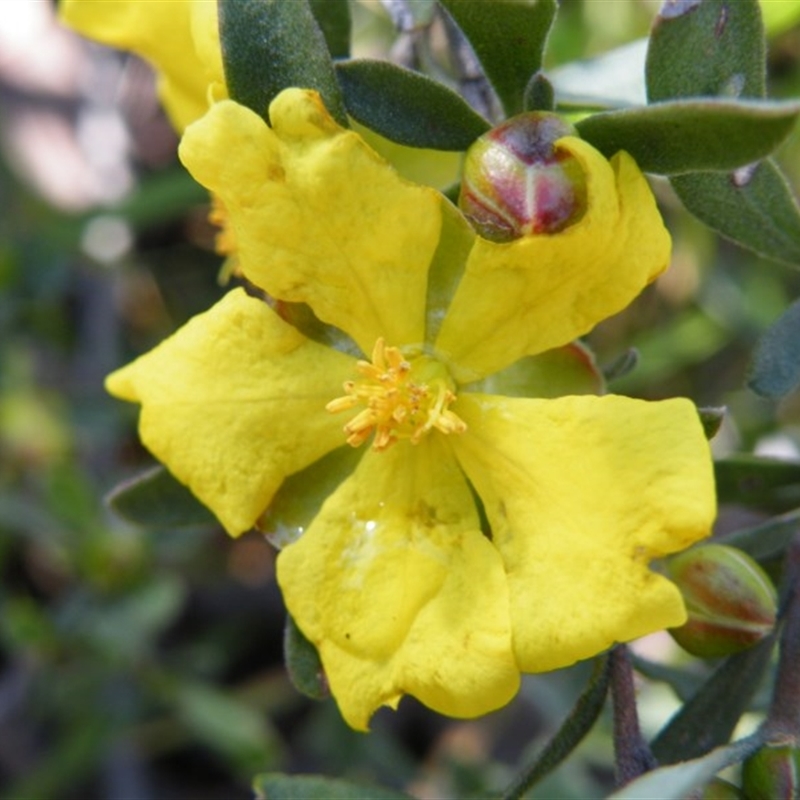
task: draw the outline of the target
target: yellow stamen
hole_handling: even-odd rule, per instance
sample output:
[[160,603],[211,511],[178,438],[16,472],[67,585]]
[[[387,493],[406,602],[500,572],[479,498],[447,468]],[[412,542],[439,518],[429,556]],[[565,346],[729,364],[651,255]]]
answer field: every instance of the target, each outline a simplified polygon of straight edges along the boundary
[[387,347],[383,339],[379,338],[374,347],[371,361],[360,360],[355,367],[361,379],[344,382],[345,395],[332,400],[325,407],[330,413],[337,413],[361,405],[366,406],[344,426],[347,444],[359,447],[374,431],[373,450],[384,450],[399,439],[404,438],[416,444],[433,428],[445,434],[463,433],[467,426],[448,406],[457,399],[445,369],[440,363],[426,356],[418,356],[408,361],[398,347]]

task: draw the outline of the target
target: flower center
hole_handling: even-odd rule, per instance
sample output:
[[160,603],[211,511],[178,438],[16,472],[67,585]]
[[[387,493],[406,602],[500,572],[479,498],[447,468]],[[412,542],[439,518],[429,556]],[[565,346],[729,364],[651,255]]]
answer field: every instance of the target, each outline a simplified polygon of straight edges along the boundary
[[379,338],[374,347],[371,361],[359,360],[356,367],[362,378],[344,383],[345,395],[329,402],[325,407],[329,412],[336,413],[361,405],[365,406],[344,428],[347,443],[355,447],[361,445],[374,430],[375,434],[372,446],[374,450],[383,451],[399,439],[409,439],[414,445],[433,428],[447,434],[465,432],[466,424],[448,407],[456,398],[451,381],[443,365],[434,359],[421,355],[407,360],[397,347],[387,347],[383,339]]

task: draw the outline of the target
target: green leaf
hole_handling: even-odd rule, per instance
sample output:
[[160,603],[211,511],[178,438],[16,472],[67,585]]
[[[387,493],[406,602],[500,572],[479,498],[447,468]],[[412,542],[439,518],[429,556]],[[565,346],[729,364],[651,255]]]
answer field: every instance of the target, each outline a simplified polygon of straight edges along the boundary
[[349,0],[309,0],[310,8],[325,39],[331,56],[335,59],[348,58],[350,53],[351,18],[350,13]]
[[787,511],[800,505],[800,462],[767,458],[746,454],[731,457],[715,462],[714,467],[718,498],[721,503],[731,503],[780,512]]
[[649,43],[645,71],[649,102],[692,96],[751,97],[760,98],[765,96],[765,53],[764,34],[758,0],[666,0],[653,26]]
[[546,41],[557,10],[557,0],[539,0],[533,3],[528,0],[492,0],[488,2],[477,2],[473,0],[441,0],[441,4],[451,15],[471,44],[489,81],[493,86],[508,117],[523,112],[525,90],[531,77],[541,68]]
[[659,103],[645,107],[600,113],[586,118],[576,124],[579,134],[609,158],[621,149],[629,152],[643,171],[670,175],[678,173],[705,170],[732,170],[767,156],[790,132],[800,112],[800,103],[759,101],[737,102],[718,99],[701,99]]
[[766,638],[751,648],[726,659],[694,696],[680,708],[658,735],[652,743],[653,753],[660,763],[674,763],[687,758],[694,758],[704,755],[714,748],[728,741],[742,715],[748,708],[771,657],[775,639],[774,635]]
[[800,300],[794,302],[768,330],[762,338],[756,351],[747,385],[756,393],[766,397],[777,398],[789,393],[800,386]]
[[285,662],[290,679],[297,690],[301,693],[315,700],[323,700],[330,696],[330,692],[318,652],[314,646],[304,635],[300,630],[291,615],[287,615],[286,625],[284,631],[284,654]]
[[309,798],[329,800],[410,800],[409,795],[381,787],[352,783],[348,781],[305,775],[291,776],[278,773],[267,773],[256,776],[253,782],[253,787],[257,800],[309,800]]
[[753,737],[728,746],[716,749],[703,757],[654,770],[633,781],[609,796],[608,800],[682,800],[693,795],[693,791],[701,788],[713,778],[720,770],[742,761],[759,746],[760,740]]
[[336,68],[348,113],[360,123],[393,141],[409,146],[442,150],[464,150],[479,136],[489,129],[489,124],[458,95],[440,83],[423,75],[384,61],[360,59],[336,64]]
[[222,755],[242,772],[251,774],[258,769],[263,769],[266,764],[276,764],[279,759],[280,744],[277,734],[271,727],[266,716],[242,701],[208,684],[187,681],[184,677],[174,688],[174,696],[179,717],[195,736]]
[[715,172],[702,172],[672,177],[670,182],[687,210],[711,228],[740,245],[768,258],[794,265],[800,265],[800,210],[784,177],[770,158],[751,168],[744,168],[732,175]]
[[348,125],[327,43],[306,0],[219,0],[220,35],[226,83],[231,97],[266,118],[269,104],[284,88],[299,87],[318,91],[331,115],[342,125]]
[[507,368],[465,388],[464,390],[513,397],[533,397],[554,398],[568,395],[603,394],[605,390],[604,376],[595,362],[594,354],[580,342],[576,342],[532,356],[523,357]]
[[785,514],[774,517],[762,524],[738,530],[719,537],[716,541],[742,550],[759,562],[767,561],[783,556],[800,527],[800,510],[794,510]]
[[216,521],[214,515],[195,498],[188,488],[175,479],[164,467],[158,466],[120,485],[110,492],[106,499],[111,508],[123,517],[139,525],[157,527],[179,527],[210,524]]
[[516,800],[526,794],[529,789],[563,762],[591,730],[598,718],[605,702],[610,680],[609,655],[605,654],[595,660],[595,668],[587,687],[578,699],[574,707],[557,732],[530,764],[524,768],[514,782],[502,795],[503,800]]
[[[764,32],[758,0],[672,0],[665,4],[653,27],[646,63],[646,81],[650,102],[695,96],[731,98],[762,98],[766,96]],[[792,264],[800,264],[800,211],[781,173],[770,160],[729,175],[706,171],[671,178],[672,185],[687,209],[707,225],[733,241],[766,257]]]

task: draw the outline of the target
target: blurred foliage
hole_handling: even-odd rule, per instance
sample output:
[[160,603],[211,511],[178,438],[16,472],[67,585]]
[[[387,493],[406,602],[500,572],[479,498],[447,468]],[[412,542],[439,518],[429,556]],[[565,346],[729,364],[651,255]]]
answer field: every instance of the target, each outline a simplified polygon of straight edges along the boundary
[[[318,772],[359,782],[372,781],[421,796],[482,796],[510,781],[514,766],[527,760],[559,727],[586,683],[590,665],[528,678],[513,705],[477,722],[443,721],[408,698],[396,714],[378,713],[370,737],[349,731],[330,700],[315,704],[295,692],[282,665],[284,611],[273,579],[273,549],[258,537],[230,541],[214,523],[167,529],[136,529],[108,511],[103,498],[114,485],[154,464],[136,441],[134,410],[105,396],[103,375],[147,348],[222,294],[203,195],[173,158],[174,141],[158,116],[145,123],[129,110],[153,91],[151,77],[126,56],[128,147],[120,156],[134,177],[134,187],[121,202],[62,208],[29,175],[10,135],[13,121],[59,119],[66,133],[53,170],[63,170],[107,88],[101,78],[108,56],[64,33],[88,77],[67,96],[18,79],[0,58],[0,131],[4,146],[0,174],[0,595],[0,796],[10,798],[250,798],[253,773]],[[720,458],[743,452],[800,459],[800,399],[796,391],[780,399],[762,398],[746,388],[754,346],[800,293],[800,273],[723,241],[685,212],[665,179],[654,184],[675,244],[672,269],[623,313],[599,326],[588,338],[601,364],[610,364],[634,346],[640,354],[636,368],[611,382],[613,391],[649,398],[686,395],[702,406],[727,406],[728,413],[713,446]],[[545,57],[548,68],[596,55],[646,36],[658,4],[649,0],[563,0]],[[581,798],[602,796],[612,787],[610,721],[604,716],[564,770],[555,772],[535,789],[532,797]],[[736,490],[725,496],[718,531],[759,546],[765,536],[746,538],[750,530],[786,538],[797,520],[769,521],[770,510],[789,511],[798,504],[768,479],[745,505]],[[765,3],[769,29],[768,94],[776,98],[800,97],[800,15],[787,9],[795,3]],[[673,667],[639,665],[655,684],[672,687],[662,695],[643,692],[643,716],[663,724],[678,702],[708,678],[727,699],[732,687],[709,665],[678,660]],[[358,55],[384,55],[397,39],[391,19],[376,2],[352,4]],[[796,128],[776,154],[796,193],[800,184],[800,131]],[[738,461],[721,473],[733,488],[754,485]],[[760,649],[736,661],[742,670],[761,671],[766,658]],[[682,733],[680,720],[659,740],[665,753]],[[728,761],[717,755],[697,768],[711,775]],[[766,703],[754,684],[756,714]],[[706,712],[689,705],[693,725]]]

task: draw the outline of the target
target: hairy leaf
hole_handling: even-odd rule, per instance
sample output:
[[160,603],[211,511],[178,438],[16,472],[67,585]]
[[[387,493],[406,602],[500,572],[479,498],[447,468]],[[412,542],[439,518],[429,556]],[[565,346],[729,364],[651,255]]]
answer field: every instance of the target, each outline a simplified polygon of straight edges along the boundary
[[762,396],[777,398],[789,393],[800,386],[800,301],[795,301],[768,330],[761,340],[755,354],[748,383],[751,389]]
[[556,0],[538,0],[532,3],[528,0],[493,0],[489,2],[476,2],[472,0],[440,0],[461,29],[473,48],[488,78],[504,107],[507,117],[523,111],[525,90],[533,75],[541,68],[544,49],[557,9]]
[[740,245],[766,257],[793,265],[800,265],[800,210],[783,175],[770,158],[750,167],[746,167],[734,173],[704,172],[675,176],[671,180],[672,185],[685,207],[708,226]]
[[649,101],[653,102],[683,97],[714,96],[729,97],[765,97],[765,53],[764,36],[758,0],[666,0],[653,26],[646,61],[646,82]]
[[774,636],[769,636],[754,646],[725,660],[695,695],[681,707],[653,741],[652,746],[653,753],[661,763],[673,763],[689,758],[696,758],[704,755],[714,748],[728,741],[743,713],[747,710],[756,691],[762,675],[769,663],[775,640]]
[[774,511],[787,511],[800,505],[800,463],[751,455],[737,455],[717,461],[714,466],[719,502],[727,502]]
[[123,517],[139,525],[151,527],[185,527],[215,523],[215,517],[190,491],[163,467],[158,466],[120,485],[109,493],[107,501],[111,508]]
[[309,0],[311,10],[324,36],[330,53],[333,58],[348,58],[350,53],[351,16],[350,15],[349,0]]
[[289,86],[318,90],[330,114],[342,125],[348,125],[327,44],[307,0],[219,0],[220,35],[226,83],[231,97],[266,118],[268,107],[274,97]]
[[383,61],[361,59],[337,64],[336,68],[348,113],[360,123],[393,141],[409,146],[442,150],[464,150],[479,136],[489,129],[487,121],[469,107],[460,96],[440,83],[420,74]]
[[800,112],[800,104],[761,101],[737,102],[718,99],[701,99],[658,103],[646,107],[599,113],[581,120],[576,126],[582,136],[609,158],[621,149],[629,152],[643,171],[661,174],[672,174],[704,170],[732,170],[767,156],[790,132]]

